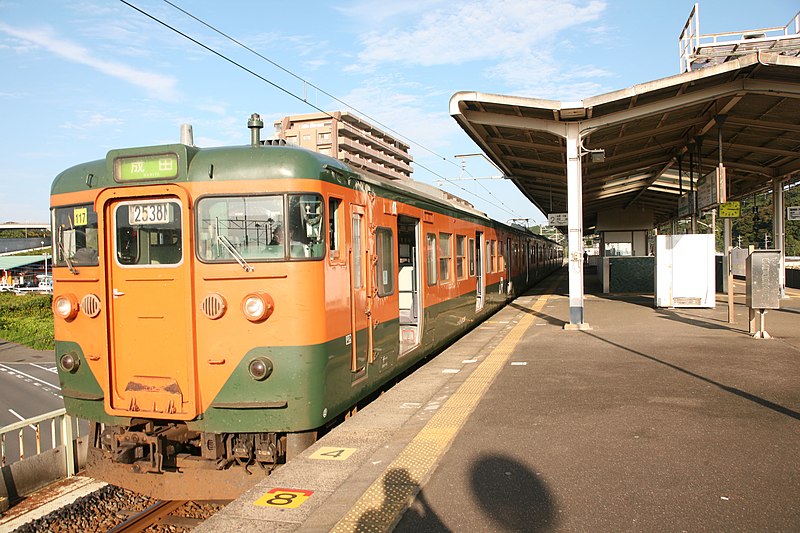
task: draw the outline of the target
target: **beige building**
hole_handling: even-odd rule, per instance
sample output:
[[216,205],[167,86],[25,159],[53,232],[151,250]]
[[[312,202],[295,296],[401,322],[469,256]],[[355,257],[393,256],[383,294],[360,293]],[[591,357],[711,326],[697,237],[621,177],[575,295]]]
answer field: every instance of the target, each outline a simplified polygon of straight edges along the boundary
[[386,178],[396,180],[409,180],[413,170],[411,166],[413,159],[409,153],[409,145],[399,140],[353,114],[346,112],[335,112],[330,114],[318,113],[290,116],[275,122],[276,135],[287,142],[337,158],[353,167],[360,168]]

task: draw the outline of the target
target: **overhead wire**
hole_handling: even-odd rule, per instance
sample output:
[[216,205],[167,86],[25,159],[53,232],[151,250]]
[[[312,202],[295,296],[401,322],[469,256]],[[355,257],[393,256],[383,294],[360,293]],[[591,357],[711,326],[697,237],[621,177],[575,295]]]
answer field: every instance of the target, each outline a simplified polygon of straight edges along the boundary
[[[279,64],[178,6],[168,0],[162,0],[167,4],[215,32],[304,83],[370,120],[412,144],[449,163],[460,166],[454,162],[389,127],[372,117],[304,79]],[[126,0],[119,1],[148,18],[183,37],[191,42],[286,94],[302,102],[327,116],[333,120],[338,120],[334,115],[276,83],[171,25]],[[417,161],[413,161],[415,165],[425,170],[465,192],[480,199],[496,208],[518,217],[519,215],[508,207],[484,186],[480,184],[493,197],[501,203],[500,206],[479,195],[468,190]]]

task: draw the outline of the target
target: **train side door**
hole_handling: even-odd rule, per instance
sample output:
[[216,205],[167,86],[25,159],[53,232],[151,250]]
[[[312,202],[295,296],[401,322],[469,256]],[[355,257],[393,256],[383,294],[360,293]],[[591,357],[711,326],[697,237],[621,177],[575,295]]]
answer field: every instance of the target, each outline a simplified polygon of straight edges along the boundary
[[476,311],[482,310],[484,305],[485,284],[484,269],[483,265],[484,261],[483,256],[483,252],[485,244],[484,236],[482,232],[476,232],[475,244],[476,278]]
[[350,339],[351,343],[351,371],[357,375],[353,378],[360,378],[365,374],[369,351],[369,336],[371,332],[369,316],[370,314],[368,288],[369,259],[367,241],[365,207],[357,205],[351,205],[351,243],[348,251],[350,275],[351,327]]
[[133,198],[109,201],[106,205],[106,249],[110,250],[107,270],[110,331],[110,404],[113,414],[132,416],[151,416],[187,420],[196,417],[194,345],[192,341],[193,310],[191,288],[191,221],[185,216],[188,199],[172,196]]
[[512,252],[512,240],[508,237],[506,241],[506,246],[504,252],[504,260],[505,270],[507,282],[506,291],[507,295],[511,295],[513,291],[513,285],[511,276],[512,272],[512,267],[511,263],[514,259],[514,255]]
[[398,254],[399,264],[398,283],[400,334],[400,356],[404,355],[420,344],[422,323],[421,317],[422,300],[419,288],[421,284],[420,275],[419,219],[409,217],[401,215],[398,219]]

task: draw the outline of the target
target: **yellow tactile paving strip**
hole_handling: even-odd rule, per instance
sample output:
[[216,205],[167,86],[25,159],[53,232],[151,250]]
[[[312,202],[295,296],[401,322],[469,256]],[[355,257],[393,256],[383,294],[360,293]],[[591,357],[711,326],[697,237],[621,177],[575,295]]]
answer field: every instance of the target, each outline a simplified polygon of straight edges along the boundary
[[386,532],[394,526],[413,499],[443,453],[447,450],[455,436],[464,424],[499,372],[506,364],[514,349],[535,318],[535,313],[541,312],[553,291],[563,276],[559,276],[543,295],[539,296],[531,308],[534,313],[524,313],[521,319],[439,410],[378,479],[374,481],[352,508],[333,528],[332,532]]

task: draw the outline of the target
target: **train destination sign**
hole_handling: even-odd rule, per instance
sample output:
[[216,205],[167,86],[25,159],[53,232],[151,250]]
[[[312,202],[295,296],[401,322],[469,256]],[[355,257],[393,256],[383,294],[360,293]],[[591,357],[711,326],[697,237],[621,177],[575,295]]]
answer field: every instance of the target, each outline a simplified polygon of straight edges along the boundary
[[736,201],[737,202],[727,202],[720,204],[719,213],[720,218],[736,218],[740,217],[740,202]]
[[177,177],[178,173],[178,158],[177,154],[171,153],[166,154],[160,154],[129,157],[121,157],[116,159],[114,165],[114,179],[119,182],[123,182],[156,179],[168,179]]

